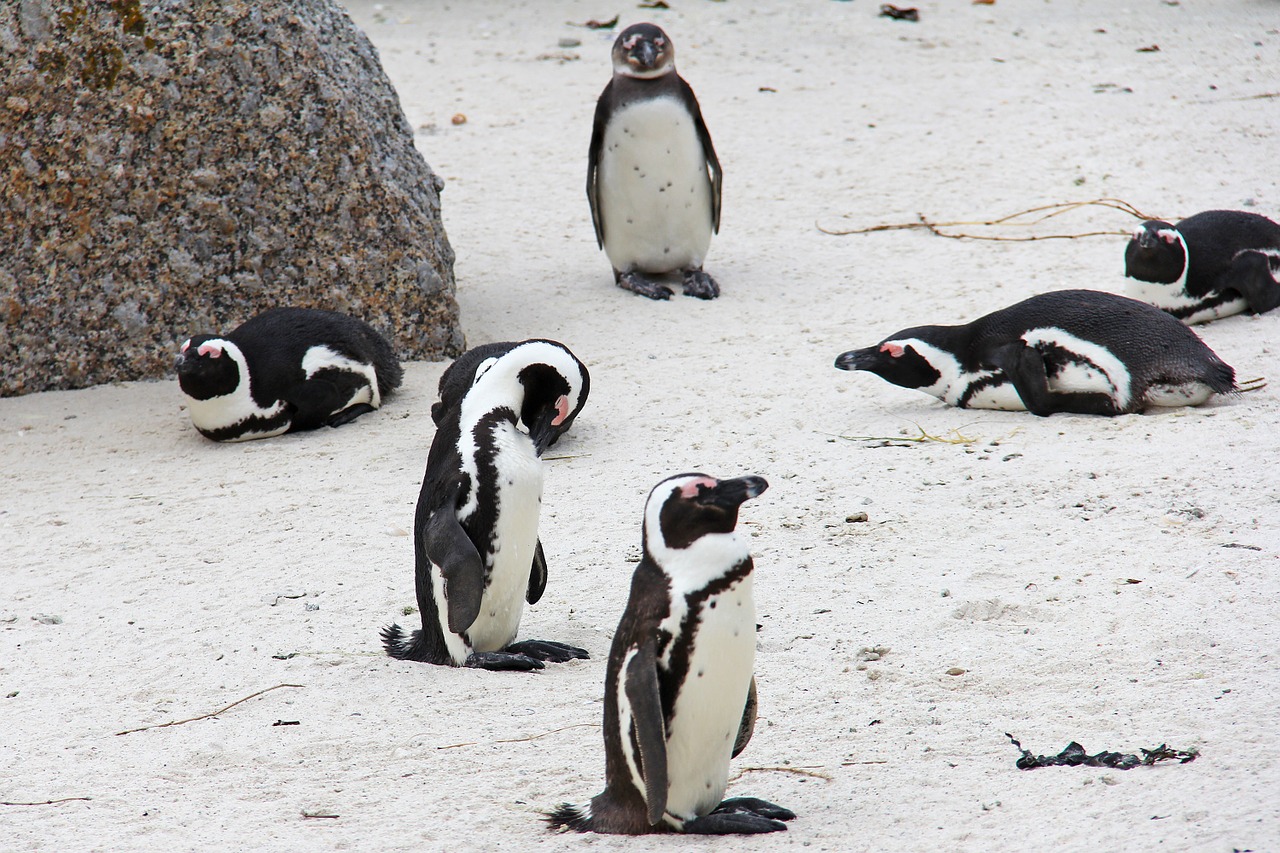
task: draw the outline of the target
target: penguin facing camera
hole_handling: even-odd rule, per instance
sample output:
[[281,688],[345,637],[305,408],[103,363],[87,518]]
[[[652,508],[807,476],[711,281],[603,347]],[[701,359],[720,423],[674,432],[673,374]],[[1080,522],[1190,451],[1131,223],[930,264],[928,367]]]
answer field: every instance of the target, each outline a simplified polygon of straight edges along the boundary
[[183,343],[175,364],[179,382],[193,426],[204,436],[215,441],[241,441],[275,436],[287,432],[340,426],[380,407],[382,399],[401,384],[403,372],[391,344],[368,324],[353,317],[329,311],[288,307],[272,309],[252,318],[226,335],[197,334]]
[[1065,290],[1038,295],[964,325],[915,327],[903,330],[873,346],[840,354],[834,365],[839,369],[869,371],[900,387],[919,389],[954,407],[1029,411],[1041,416],[1059,413],[1114,415],[1133,413],[1148,407],[1195,406],[1216,394],[1237,390],[1234,371],[1186,326],[1154,306],[1121,296],[1090,290]]
[[[387,654],[396,659],[495,670],[543,669],[544,661],[560,662],[589,656],[585,650],[552,641],[515,641],[525,601],[536,604],[546,587],[547,566],[538,535],[543,479],[541,455],[570,414],[572,402],[582,394],[578,360],[562,345],[534,339],[515,346],[492,360],[455,404],[442,414],[429,453],[414,521],[415,585],[422,627],[408,635],[398,624],[384,628],[380,634]],[[530,426],[528,434],[517,426],[522,419]]]
[[1190,325],[1244,312],[1262,314],[1280,305],[1280,225],[1258,214],[1241,211],[1213,210],[1195,214],[1173,225],[1161,220],[1147,220],[1137,229],[1125,249],[1126,276],[1134,279],[1125,290],[1128,295],[1162,309]]
[[785,830],[793,812],[760,799],[744,797],[721,800],[727,786],[729,760],[743,750],[752,736],[756,714],[756,689],[753,675],[756,635],[752,558],[745,540],[735,531],[739,507],[768,488],[764,478],[753,476],[722,480],[693,472],[668,478],[656,485],[647,499],[642,530],[643,556],[633,575],[629,599],[611,645],[604,690],[605,790],[585,805],[564,804],[546,818],[552,827],[615,834],[678,832],[693,834],[750,834]]
[[[438,425],[448,410],[456,405],[471,387],[477,377],[490,367],[493,361],[525,342],[495,342],[474,347],[455,359],[443,373],[439,381],[438,392],[439,398],[431,407],[432,420]],[[559,342],[543,339],[534,339],[562,349],[577,365],[577,381],[573,385],[568,416],[552,429],[550,445],[554,445],[561,435],[568,431],[577,415],[585,404],[590,390],[590,378],[588,369],[569,349]],[[531,429],[531,418],[536,414],[531,410],[521,412],[521,421],[526,429]]]
[[722,171],[696,97],[687,82],[676,72],[674,46],[665,32],[651,23],[638,23],[623,30],[612,47],[613,76],[598,99],[589,149],[587,191],[597,241],[611,262],[617,286],[654,299],[668,300],[673,290],[647,277],[654,274],[680,273],[685,295],[710,300],[720,295],[719,285],[702,268],[712,235],[720,226]]

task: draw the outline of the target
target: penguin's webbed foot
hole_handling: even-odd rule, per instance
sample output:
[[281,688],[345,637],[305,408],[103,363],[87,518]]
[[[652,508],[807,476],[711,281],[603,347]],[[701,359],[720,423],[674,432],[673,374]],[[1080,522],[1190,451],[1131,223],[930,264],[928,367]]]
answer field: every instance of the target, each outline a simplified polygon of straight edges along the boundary
[[683,279],[684,295],[707,300],[717,298],[720,294],[720,289],[718,284],[711,276],[700,269],[684,270]]
[[724,800],[712,813],[747,812],[775,820],[788,821],[796,817],[795,813],[790,810],[759,798],[749,797],[735,797]]
[[655,300],[668,300],[673,294],[673,290],[663,285],[634,272],[615,273],[617,285],[622,288]]
[[513,652],[540,661],[555,663],[562,663],[575,659],[589,659],[589,653],[584,649],[553,641],[527,640],[508,645],[504,651]]
[[543,669],[546,665],[541,661],[527,655],[502,651],[496,652],[474,652],[464,661],[463,667],[481,669],[493,671],[527,671]]
[[362,415],[377,411],[374,407],[368,404],[361,403],[351,406],[332,415],[325,422],[329,427],[334,428],[344,425],[353,421]]

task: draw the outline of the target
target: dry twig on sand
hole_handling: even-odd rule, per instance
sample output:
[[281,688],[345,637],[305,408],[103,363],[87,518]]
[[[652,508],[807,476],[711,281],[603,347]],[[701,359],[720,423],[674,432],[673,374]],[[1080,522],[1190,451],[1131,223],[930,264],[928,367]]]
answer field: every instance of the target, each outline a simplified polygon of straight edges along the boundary
[[1163,218],[1145,214],[1129,203],[1119,199],[1103,198],[1085,201],[1057,203],[1035,207],[994,219],[981,221],[963,221],[933,222],[923,214],[917,214],[918,220],[914,222],[887,224],[844,230],[825,229],[819,222],[814,224],[822,233],[838,236],[923,228],[937,236],[953,239],[967,239],[1010,242],[1024,242],[1055,239],[1076,239],[1086,237],[1128,235],[1128,231],[1112,230],[1065,234],[1036,235],[1016,237],[945,232],[940,229],[970,226],[995,227],[1024,227],[1036,225],[1059,215],[1085,207],[1096,206],[1121,211],[1141,221]]
[[213,712],[186,719],[135,728],[115,733],[119,736],[151,729],[175,726],[215,717],[235,706],[268,692],[283,688],[301,688],[305,686],[296,684],[281,684],[259,691],[229,704]]

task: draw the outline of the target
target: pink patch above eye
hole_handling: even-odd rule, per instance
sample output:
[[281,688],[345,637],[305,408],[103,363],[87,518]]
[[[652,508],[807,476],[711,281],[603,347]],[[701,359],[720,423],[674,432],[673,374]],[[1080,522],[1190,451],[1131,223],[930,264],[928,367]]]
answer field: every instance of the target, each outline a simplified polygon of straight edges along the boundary
[[1157,232],[1159,237],[1165,242],[1171,244],[1175,243],[1177,240],[1177,232],[1172,230],[1164,229]]
[[888,354],[894,358],[899,358],[904,354],[905,350],[901,345],[890,343],[885,343],[880,347],[880,351]]
[[180,353],[185,353],[190,346],[190,341],[189,339],[183,343],[180,348]]
[[682,486],[680,490],[681,497],[687,499],[696,498],[702,488],[714,488],[719,482],[711,478],[700,478],[691,481]]
[[200,346],[197,351],[200,356],[209,356],[213,358],[217,358],[221,356],[223,351],[221,347],[215,344],[209,343],[205,343]]
[[556,417],[552,421],[552,426],[558,426],[568,417],[569,411],[568,396],[562,395],[556,402],[555,406],[557,413]]

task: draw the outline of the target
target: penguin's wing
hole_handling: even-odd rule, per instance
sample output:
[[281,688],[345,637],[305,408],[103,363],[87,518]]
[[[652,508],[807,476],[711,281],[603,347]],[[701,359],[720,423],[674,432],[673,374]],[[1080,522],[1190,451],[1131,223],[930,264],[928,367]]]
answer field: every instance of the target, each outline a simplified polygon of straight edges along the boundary
[[443,578],[450,631],[461,634],[471,626],[480,612],[484,587],[484,566],[478,550],[457,518],[456,504],[461,482],[461,477],[448,490],[449,499],[430,513],[423,531],[423,538],[426,555],[439,569]]
[[547,582],[548,572],[545,555],[539,538],[536,543],[526,597],[526,601],[530,604],[536,604],[542,596]]
[[753,675],[750,685],[738,734],[732,752],[732,757],[737,757],[747,746],[753,733],[757,715],[757,692],[756,681]]
[[597,102],[594,118],[592,135],[589,148],[586,190],[590,206],[595,233],[597,238],[598,248],[603,249],[604,227],[601,217],[598,186],[598,170],[609,105],[611,98],[613,84],[611,80],[606,86]]
[[[654,640],[650,639],[641,645],[627,667],[625,675],[625,694],[630,706],[635,741],[639,747],[640,771],[645,783],[645,797],[650,825],[656,825],[665,814],[668,784],[665,725],[657,674],[657,659]],[[629,733],[623,732],[624,745],[630,740]]]
[[695,127],[710,173],[712,185],[712,223],[714,232],[718,233],[720,225],[723,173],[707,127],[703,118],[695,95],[683,78],[678,78],[681,85],[681,96],[694,119]]

